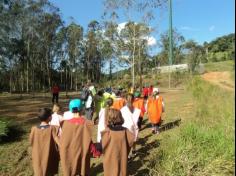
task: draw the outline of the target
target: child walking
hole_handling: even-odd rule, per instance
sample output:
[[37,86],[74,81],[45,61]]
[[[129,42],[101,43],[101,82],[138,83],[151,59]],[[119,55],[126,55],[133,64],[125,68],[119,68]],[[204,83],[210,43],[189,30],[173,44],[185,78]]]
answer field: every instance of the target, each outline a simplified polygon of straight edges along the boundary
[[66,120],[65,120],[62,126],[62,134],[60,138],[60,152],[61,162],[63,174],[65,176],[80,175],[84,176],[89,175],[90,169],[90,146],[92,142],[92,131],[93,125],[92,121],[88,120],[81,115],[82,105],[82,101],[79,99],[72,99],[69,104],[69,108],[73,115],[72,119]]
[[[141,110],[136,108],[133,106],[134,98],[133,94],[128,94],[127,97],[127,102],[126,106],[125,106],[120,110],[123,118],[124,118],[124,120],[123,127],[127,128],[129,131],[133,133],[135,137],[134,141],[136,142],[137,140],[139,128],[138,130],[138,121],[141,111]],[[132,155],[136,156],[136,147],[135,142],[132,148]]]
[[159,129],[161,122],[161,116],[164,111],[164,102],[162,96],[159,95],[159,89],[154,87],[152,96],[148,99],[147,106],[147,110],[149,119],[152,125],[152,133],[154,134],[158,134],[160,133]]
[[102,108],[99,113],[98,129],[97,136],[97,142],[100,143],[101,141],[101,133],[107,126],[107,113],[108,109],[112,107],[113,103],[113,99],[112,98],[108,98],[105,103],[105,108]]
[[128,175],[127,172],[127,165],[128,155],[131,147],[132,147],[134,140],[134,135],[127,129],[122,126],[124,122],[124,120],[122,116],[120,111],[115,109],[108,109],[107,114],[107,126],[106,130],[102,132],[102,140],[103,156],[103,160],[104,176],[124,176]]
[[54,125],[59,127],[59,137],[61,134],[61,124],[63,120],[63,118],[61,114],[61,108],[58,104],[54,104],[53,107],[52,111],[53,111],[52,117],[50,122],[49,123],[50,125]]
[[137,90],[134,94],[134,98],[133,105],[134,107],[141,110],[140,115],[138,121],[138,126],[139,130],[141,130],[142,124],[143,119],[145,111],[144,98],[141,97],[141,93],[138,91]]
[[52,112],[51,109],[45,108],[41,109],[40,109],[38,117],[41,122],[40,125],[32,127],[30,135],[30,144],[32,147],[32,162],[34,173],[34,175],[39,176],[50,176],[54,175],[58,173],[59,155],[56,144],[59,144],[58,133],[58,127],[56,126],[50,126],[49,123],[50,119],[51,121],[51,116]]
[[126,99],[121,96],[121,92],[120,91],[116,91],[116,96],[112,106],[113,109],[121,110],[120,109],[125,106],[126,103],[125,100]]

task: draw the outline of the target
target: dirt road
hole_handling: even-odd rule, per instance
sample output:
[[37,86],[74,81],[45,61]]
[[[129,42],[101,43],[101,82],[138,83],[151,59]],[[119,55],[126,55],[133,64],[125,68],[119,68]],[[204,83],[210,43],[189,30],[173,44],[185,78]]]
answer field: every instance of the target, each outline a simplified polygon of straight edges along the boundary
[[213,84],[220,86],[222,88],[226,89],[230,91],[234,91],[235,85],[234,81],[231,79],[231,75],[230,72],[226,71],[222,72],[212,72],[206,73],[202,75],[202,78],[212,83]]

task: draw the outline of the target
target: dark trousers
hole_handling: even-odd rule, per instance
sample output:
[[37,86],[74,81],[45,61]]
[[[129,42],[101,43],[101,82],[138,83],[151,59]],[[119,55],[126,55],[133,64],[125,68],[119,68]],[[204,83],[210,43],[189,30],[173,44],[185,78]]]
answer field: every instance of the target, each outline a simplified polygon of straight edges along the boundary
[[137,124],[140,131],[142,125],[143,117],[139,117],[138,122],[138,124]]
[[154,124],[152,124],[152,129],[154,132],[158,132],[160,130],[161,122]]
[[86,108],[85,111],[85,116],[88,120],[92,120],[93,116],[93,108]]
[[52,102],[53,103],[54,103],[56,99],[56,103],[58,103],[59,94],[57,93],[53,93]]

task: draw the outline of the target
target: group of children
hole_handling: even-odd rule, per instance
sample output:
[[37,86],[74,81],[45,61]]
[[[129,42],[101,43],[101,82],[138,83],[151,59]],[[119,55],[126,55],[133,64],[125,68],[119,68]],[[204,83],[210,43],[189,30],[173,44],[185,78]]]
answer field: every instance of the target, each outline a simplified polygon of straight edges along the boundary
[[79,99],[74,99],[69,102],[69,111],[65,112],[61,116],[60,107],[55,103],[53,107],[53,112],[47,108],[40,109],[38,116],[41,122],[38,126],[32,127],[30,137],[30,143],[32,147],[32,164],[35,175],[54,175],[58,173],[59,160],[60,159],[63,175],[68,176],[81,175],[83,176],[90,175],[90,161],[91,157],[98,157],[103,156],[103,162],[104,176],[114,176],[127,175],[128,156],[136,155],[136,143],[138,139],[138,134],[141,126],[145,111],[148,115],[149,119],[152,124],[152,133],[159,133],[159,128],[162,112],[164,112],[164,105],[163,98],[159,95],[159,91],[157,88],[153,88],[152,94],[146,99],[137,91],[133,94],[128,93],[125,97],[117,93],[117,97],[107,96],[106,100],[103,106],[99,109],[97,135],[97,141],[95,144],[92,139],[92,132],[94,128],[94,124],[92,120],[86,119],[84,111],[83,102]]

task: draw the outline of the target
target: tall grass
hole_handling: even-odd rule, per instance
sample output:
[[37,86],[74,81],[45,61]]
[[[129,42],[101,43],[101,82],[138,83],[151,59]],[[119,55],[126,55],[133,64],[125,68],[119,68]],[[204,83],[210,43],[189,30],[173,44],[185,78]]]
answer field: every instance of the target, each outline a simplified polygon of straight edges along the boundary
[[155,171],[151,171],[151,175],[234,175],[234,170],[235,164],[234,160],[235,150],[234,146],[235,138],[234,133],[235,129],[234,124],[235,120],[234,111],[234,93],[225,91],[219,88],[209,84],[198,77],[196,77],[189,83],[188,90],[192,92],[193,98],[196,105],[195,114],[194,118],[189,122],[183,125],[180,129],[178,134],[173,134],[167,141],[163,141],[162,147],[153,156],[152,162],[150,163],[150,167],[155,168]]

